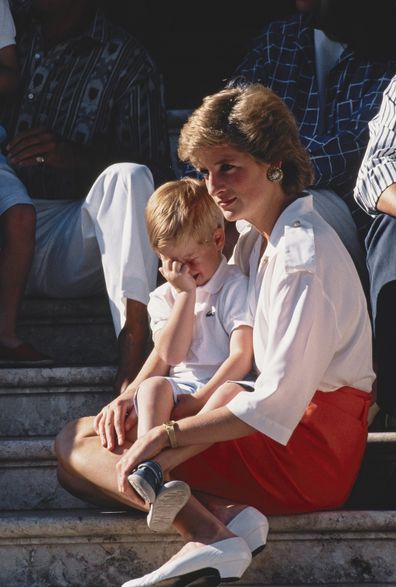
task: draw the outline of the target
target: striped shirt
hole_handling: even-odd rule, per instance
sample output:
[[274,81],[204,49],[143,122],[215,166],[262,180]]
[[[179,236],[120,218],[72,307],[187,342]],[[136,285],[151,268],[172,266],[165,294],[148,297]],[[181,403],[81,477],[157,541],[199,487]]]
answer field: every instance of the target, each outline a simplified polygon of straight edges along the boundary
[[385,91],[379,112],[369,124],[370,138],[364,158],[360,169],[354,194],[357,203],[369,214],[373,216],[380,214],[376,208],[377,202],[383,191],[392,184],[396,182],[396,75]]
[[315,172],[315,187],[331,188],[347,202],[362,237],[367,231],[371,219],[357,205],[353,197],[353,191],[359,167],[369,138],[368,123],[378,111],[384,90],[396,71],[396,62],[370,61],[355,54],[347,46],[328,75],[324,122],[326,127],[321,130],[320,97],[315,65],[314,29],[310,26],[308,17],[300,13],[287,20],[270,23],[258,38],[254,46],[236,70],[231,83],[258,82],[269,87],[283,99],[296,118],[302,142],[310,154]]
[[[109,22],[99,9],[87,29],[47,49],[40,25],[30,15],[21,14],[24,20],[17,20],[17,48],[21,65],[21,90],[18,99],[0,112],[0,117],[10,138],[30,128],[44,127],[52,130],[64,140],[101,148],[104,154],[104,167],[114,162],[129,161],[146,164],[151,170],[157,183],[170,176],[169,142],[168,138],[161,77],[146,50],[127,32]],[[44,165],[15,169],[32,197],[55,199],[75,199],[85,197],[99,170],[57,169]]]

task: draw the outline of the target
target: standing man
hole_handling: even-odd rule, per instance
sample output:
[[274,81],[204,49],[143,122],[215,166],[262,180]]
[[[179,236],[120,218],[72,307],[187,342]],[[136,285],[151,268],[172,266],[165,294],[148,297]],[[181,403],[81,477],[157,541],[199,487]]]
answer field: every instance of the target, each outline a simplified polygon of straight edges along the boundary
[[[147,329],[146,305],[149,292],[156,284],[157,262],[150,248],[144,226],[144,208],[155,184],[172,176],[161,79],[147,52],[133,37],[109,22],[93,0],[26,0],[13,2],[21,76],[19,97],[0,114],[10,138],[5,151],[10,162],[27,188],[31,199],[30,206],[9,206],[2,220],[2,235],[6,245],[0,254],[12,249],[12,244],[24,240],[24,247],[16,261],[18,281],[1,311],[7,313],[16,300],[19,306],[25,280],[29,272],[28,292],[57,297],[75,297],[94,294],[106,287],[119,344],[120,360],[115,386],[121,392],[134,377],[144,360]],[[16,336],[3,352],[5,360],[34,364],[34,357],[17,354],[23,342]],[[7,282],[7,274],[0,278],[0,285]],[[110,165],[127,160],[129,164]],[[34,249],[33,263],[29,262]]]

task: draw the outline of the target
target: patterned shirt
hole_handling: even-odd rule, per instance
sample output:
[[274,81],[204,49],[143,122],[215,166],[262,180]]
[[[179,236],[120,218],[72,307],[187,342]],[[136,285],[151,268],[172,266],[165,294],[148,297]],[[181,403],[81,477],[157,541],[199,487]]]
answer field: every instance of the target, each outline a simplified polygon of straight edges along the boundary
[[362,165],[360,169],[354,195],[357,202],[367,213],[374,216],[380,213],[376,208],[378,199],[384,190],[396,181],[396,75],[385,91],[379,112],[369,124],[370,134],[370,139]]
[[[0,117],[10,137],[34,127],[45,127],[52,130],[63,139],[102,149],[106,165],[116,162],[129,161],[146,164],[151,170],[157,183],[170,176],[169,144],[163,100],[162,80],[146,50],[127,32],[107,21],[103,13],[99,10],[86,30],[52,47],[46,48],[40,24],[24,13],[17,15],[17,46],[21,68],[21,89],[19,98],[0,113]],[[98,169],[89,171],[55,169],[45,165],[15,169],[33,197],[56,199],[75,199],[84,197],[98,173]]]
[[269,87],[281,97],[296,117],[302,142],[310,154],[315,172],[315,187],[331,188],[347,202],[362,237],[367,231],[371,219],[359,209],[353,198],[353,189],[358,171],[368,140],[368,123],[378,111],[383,92],[396,70],[396,62],[370,61],[355,54],[350,48],[346,47],[335,65],[329,73],[327,83],[326,111],[324,118],[325,128],[321,130],[320,98],[315,66],[314,29],[310,26],[308,17],[300,13],[287,20],[270,23],[257,40],[255,45],[239,66],[233,76],[232,84],[247,82],[258,82]]

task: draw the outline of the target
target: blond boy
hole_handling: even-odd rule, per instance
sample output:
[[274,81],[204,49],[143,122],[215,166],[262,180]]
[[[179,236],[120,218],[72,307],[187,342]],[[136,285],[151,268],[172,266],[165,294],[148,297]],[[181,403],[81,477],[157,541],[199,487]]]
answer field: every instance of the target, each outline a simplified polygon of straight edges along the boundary
[[[169,374],[165,377],[150,377],[139,386],[135,399],[136,410],[138,414],[138,437],[155,426],[163,424],[172,416],[176,419],[225,404],[232,398],[214,393],[225,381],[243,379],[252,368],[252,320],[247,307],[247,278],[236,266],[228,264],[222,253],[225,238],[223,215],[208,193],[204,183],[190,177],[162,185],[152,194],[146,209],[146,223],[151,245],[160,257],[162,264],[160,271],[166,282],[151,293],[148,307],[156,352],[169,367]],[[141,464],[129,477],[130,483],[141,496],[152,504],[148,519],[149,527],[162,530],[169,525],[188,497],[189,491],[182,482],[173,482],[164,485],[158,464],[150,461]]]

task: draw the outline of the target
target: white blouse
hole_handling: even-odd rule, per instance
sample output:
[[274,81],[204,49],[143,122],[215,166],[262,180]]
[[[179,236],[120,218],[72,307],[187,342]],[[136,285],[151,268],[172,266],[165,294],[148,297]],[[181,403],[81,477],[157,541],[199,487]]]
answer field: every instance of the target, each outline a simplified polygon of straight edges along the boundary
[[249,305],[255,314],[254,331],[254,356],[259,375],[253,392],[241,391],[227,406],[233,414],[253,427],[282,444],[287,443],[317,390],[330,392],[344,386],[350,386],[370,393],[375,376],[372,367],[372,334],[366,301],[360,281],[351,258],[335,232],[314,209],[311,194],[296,200],[285,209],[274,226],[264,254],[260,260],[261,236],[253,227],[247,227],[238,242],[232,261],[240,265],[242,270],[249,275]]

